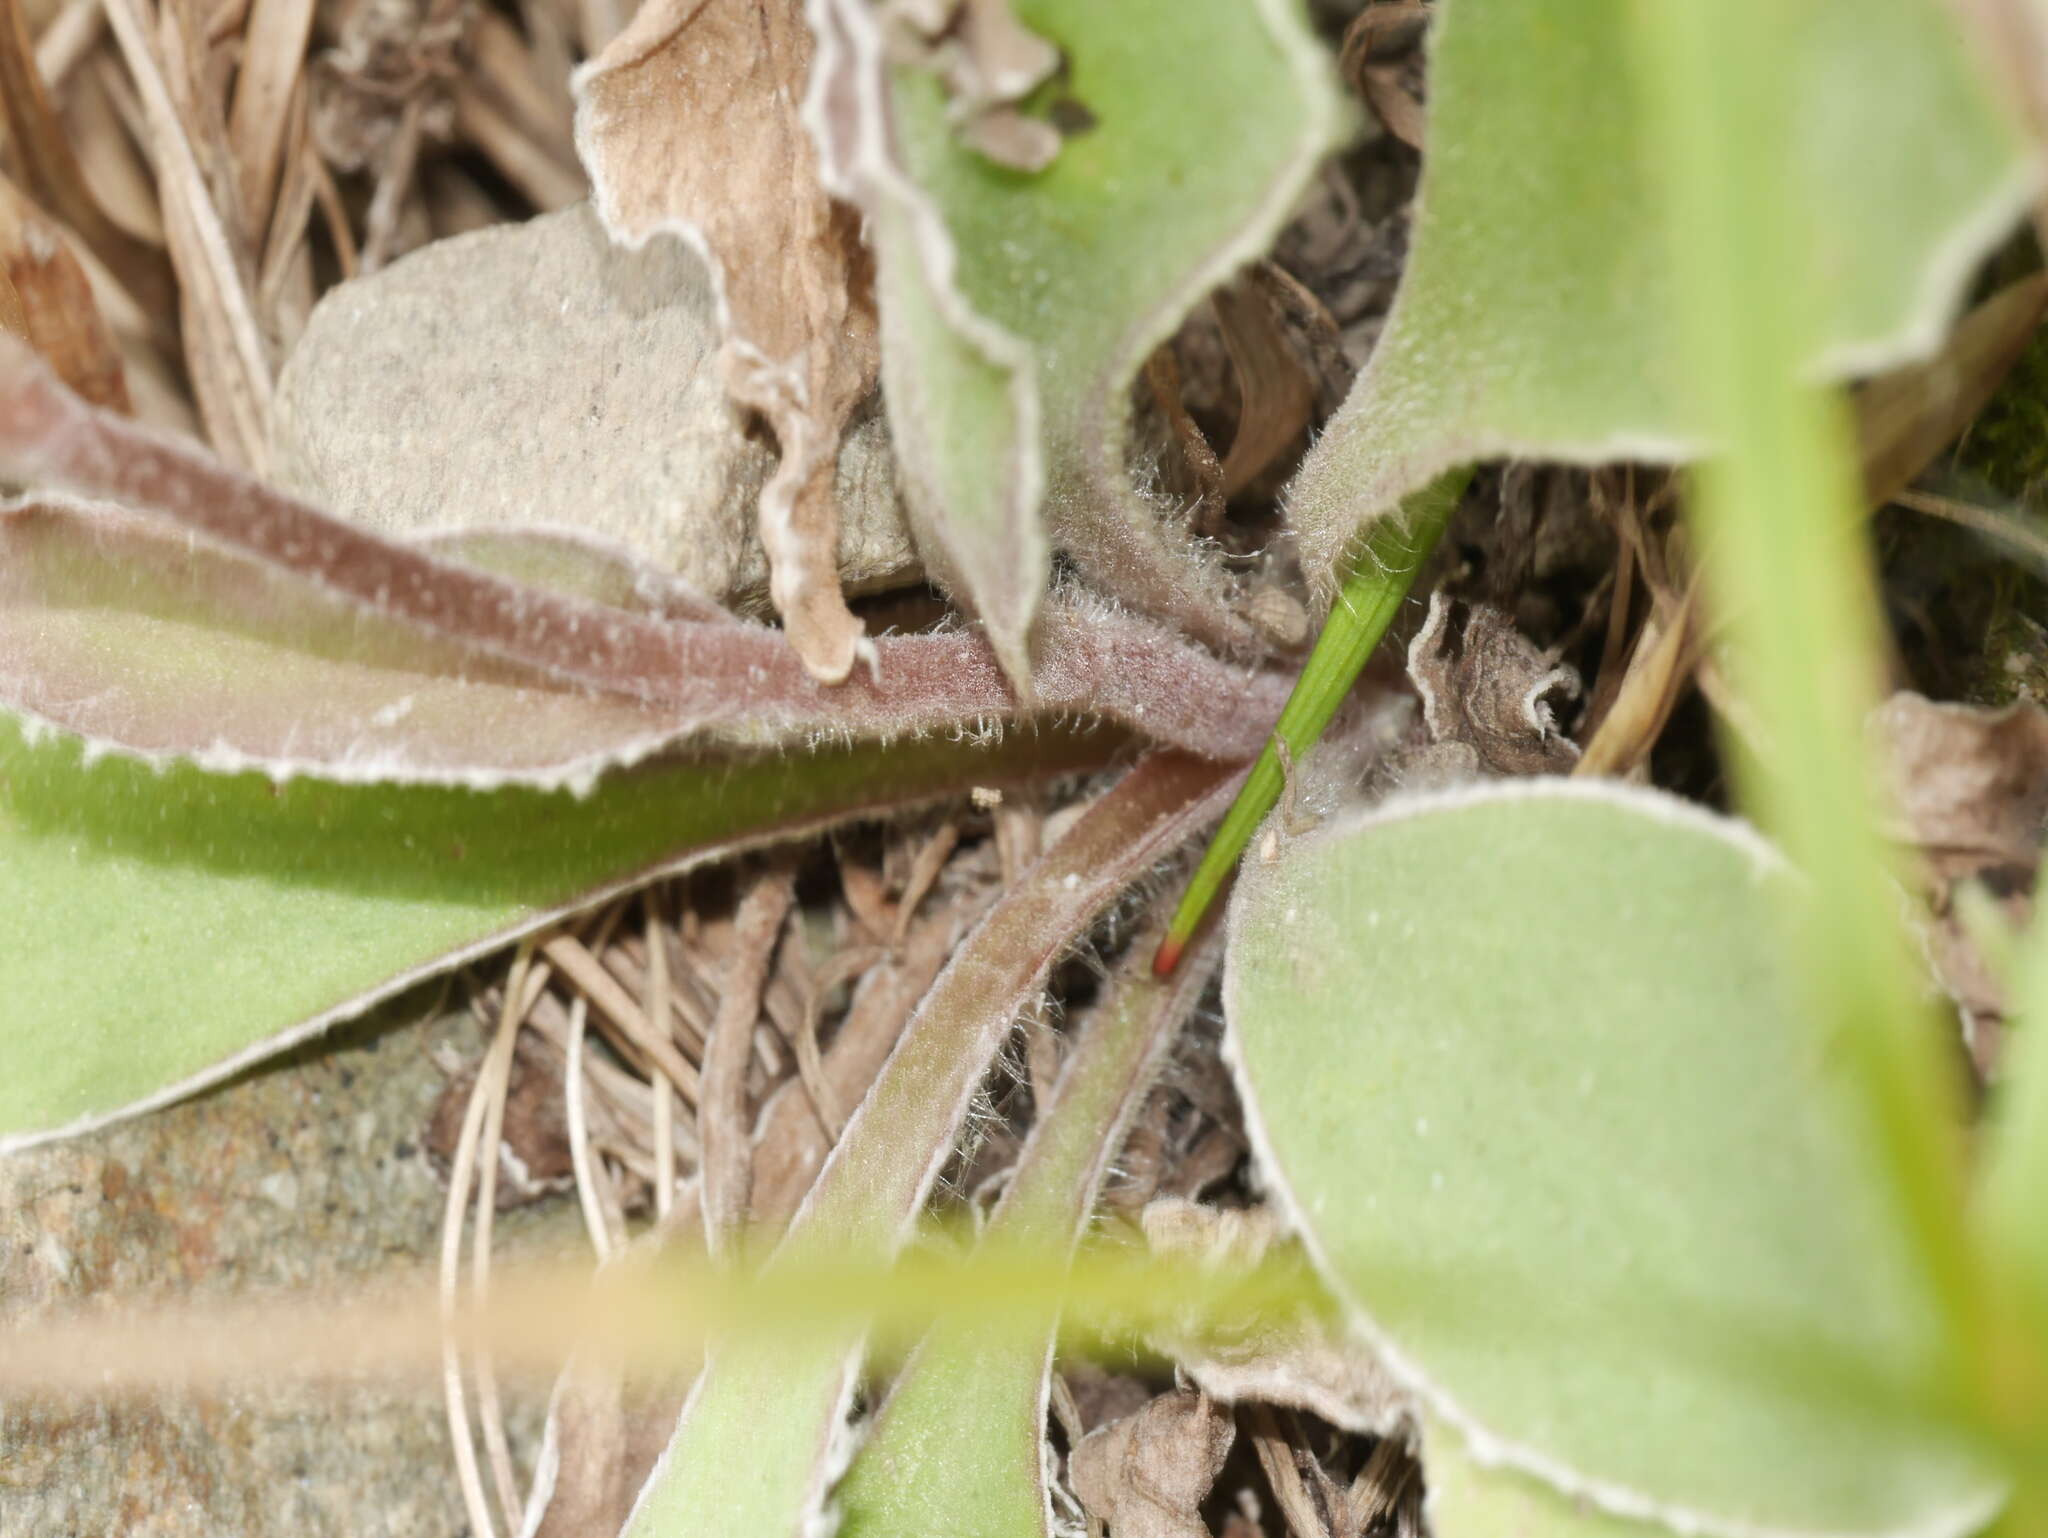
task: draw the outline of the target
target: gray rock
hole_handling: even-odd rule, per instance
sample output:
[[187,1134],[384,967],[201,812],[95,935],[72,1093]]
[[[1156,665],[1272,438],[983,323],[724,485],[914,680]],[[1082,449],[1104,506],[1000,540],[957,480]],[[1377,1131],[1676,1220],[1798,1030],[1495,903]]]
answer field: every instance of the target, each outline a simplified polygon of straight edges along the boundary
[[[746,430],[719,381],[714,300],[703,263],[680,242],[664,236],[637,253],[613,246],[586,204],[517,225],[497,226],[433,243],[374,275],[337,286],[319,304],[279,379],[272,429],[272,474],[286,486],[348,517],[390,533],[549,524],[607,537],[718,600],[758,601],[766,591],[766,563],[753,526],[757,493],[776,462],[771,437]],[[841,573],[850,592],[878,590],[919,574],[878,402],[849,431],[838,462]]]
[[[137,1296],[201,1297],[247,1286],[334,1289],[415,1270],[434,1256],[445,1189],[423,1153],[423,1133],[445,1081],[429,1057],[434,1042],[451,1041],[465,1058],[481,1050],[475,1027],[462,1017],[391,1028],[355,1027],[317,1054],[288,1061],[201,1097],[94,1134],[0,1158],[0,1319],[29,1326],[44,1311]],[[228,1392],[102,1401],[11,1399],[0,1406],[0,1535],[88,1538],[117,1533],[177,1538],[291,1533],[296,1538],[454,1538],[466,1530],[439,1393],[430,1382],[396,1380],[373,1387],[250,1386]],[[499,1217],[499,1254],[571,1248],[578,1236],[574,1203],[556,1200]],[[509,1401],[515,1456],[527,1466],[536,1444],[546,1385],[520,1385]]]

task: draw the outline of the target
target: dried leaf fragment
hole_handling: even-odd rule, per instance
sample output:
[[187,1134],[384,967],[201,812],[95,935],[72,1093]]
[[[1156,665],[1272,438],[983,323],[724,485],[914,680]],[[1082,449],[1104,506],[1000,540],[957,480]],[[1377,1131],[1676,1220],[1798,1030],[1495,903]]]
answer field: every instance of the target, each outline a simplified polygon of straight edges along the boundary
[[1422,698],[1424,719],[1437,749],[1453,749],[1477,771],[1502,775],[1567,773],[1577,761],[1580,749],[1563,731],[1556,715],[1558,704],[1576,699],[1582,687],[1575,669],[1536,647],[1516,628],[1509,614],[1494,606],[1438,592],[1432,595],[1428,618],[1408,649],[1408,671]]
[[947,86],[950,113],[965,144],[998,165],[1023,172],[1042,172],[1059,152],[1062,135],[1052,123],[1019,112],[1015,105],[1052,75],[1060,65],[1060,50],[1022,25],[1008,0],[955,0],[950,4],[900,0],[889,9],[889,19],[896,23],[897,50],[936,72]]
[[[0,176],[0,326],[21,336],[45,358],[69,387],[95,404],[127,412],[130,406],[120,352],[95,300],[84,269],[66,245],[59,227],[4,176]],[[10,294],[17,305],[18,324],[6,317],[5,303]]]
[[2037,273],[2008,285],[1964,315],[1939,351],[1927,360],[1906,364],[1866,383],[1856,394],[1855,405],[1866,500],[1879,507],[1909,485],[1976,417],[2021,356],[2048,309],[2048,274]]
[[1158,1397],[1139,1412],[1091,1432],[1074,1448],[1069,1473],[1076,1494],[1095,1522],[1107,1524],[1118,1538],[1210,1538],[1199,1509],[1226,1460],[1236,1432],[1230,1416],[1198,1390],[1180,1389]]
[[840,435],[875,381],[879,355],[870,270],[851,211],[834,207],[821,184],[816,152],[797,115],[814,47],[798,0],[655,0],[577,78],[577,144],[594,185],[598,210],[613,238],[636,247],[663,230],[680,235],[703,253],[713,276],[724,336],[720,367],[732,399],[762,413],[776,434],[783,458],[759,497],[760,533],[769,562],[771,595],[805,664],[822,681],[847,678],[864,631],[841,596],[835,561],[840,510],[831,477]]
[[1943,986],[1960,1007],[1981,1069],[1989,1072],[1996,1050],[1994,1023],[2005,1013],[2004,984],[1980,952],[1957,908],[1958,889],[1973,882],[1988,892],[2016,931],[2028,921],[2048,816],[2048,712],[2027,699],[1997,710],[1943,702],[1901,690],[1875,711],[1870,728],[1881,761],[1888,766],[1901,837],[1919,849],[1925,861],[1925,895],[1934,921],[1928,938],[1930,959]]

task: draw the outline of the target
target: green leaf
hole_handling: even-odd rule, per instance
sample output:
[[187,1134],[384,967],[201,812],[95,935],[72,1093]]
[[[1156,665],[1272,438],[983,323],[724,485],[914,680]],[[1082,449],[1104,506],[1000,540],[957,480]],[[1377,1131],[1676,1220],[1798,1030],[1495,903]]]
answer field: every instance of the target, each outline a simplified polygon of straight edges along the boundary
[[2048,1502],[2048,1083],[2048,923],[2037,917],[2027,938],[2014,981],[2013,1016],[1985,1137],[1974,1217],[1993,1264],[2008,1281],[2018,1313],[2019,1339],[2005,1349],[2003,1366],[2014,1397],[2007,1411],[2014,1428],[2031,1440],[2037,1502]]
[[1282,753],[1297,762],[1314,746],[1352,690],[1452,518],[1470,478],[1469,467],[1458,467],[1406,500],[1400,514],[1376,524],[1351,562],[1339,594],[1267,743],[1255,761],[1244,786],[1205,852],[1174,914],[1155,966],[1162,976],[1170,973],[1256,830],[1280,798],[1287,772]]
[[1964,1533],[1987,1514],[1999,1487],[1935,1415],[1954,1372],[1939,1307],[1884,1190],[1882,1157],[1841,1064],[1789,1013],[1778,938],[1792,886],[1754,834],[1668,797],[1567,780],[1522,780],[1415,799],[1352,818],[1246,865],[1233,904],[1224,1003],[1261,1160],[1330,1278],[1401,1376],[1481,1450],[1612,1509],[1715,1532]]
[[[1044,1414],[1058,1316],[1053,1313],[1036,1336],[1013,1321],[995,1328],[960,1321],[939,1325],[902,1367],[869,1438],[836,1494],[842,1538],[977,1538],[1050,1538],[1052,1514],[1045,1485]],[[1210,966],[1189,966],[1170,988],[1135,973],[1149,962],[1149,947],[1139,944],[1105,1002],[1094,1011],[1060,1077],[1051,1105],[1033,1131],[977,1253],[1068,1253],[1090,1219],[1102,1179],[1174,1033],[1206,985]]]
[[[1447,0],[1435,7],[1428,150],[1414,241],[1398,298],[1372,360],[1298,476],[1289,498],[1306,568],[1324,584],[1359,527],[1450,465],[1508,455],[1591,461],[1690,458],[1711,435],[1686,378],[1674,333],[1670,235],[1662,221],[1653,100],[1631,48],[1634,0]],[[1825,281],[1813,297],[1811,362],[1834,372],[1869,371],[1928,353],[1937,345],[1975,259],[2011,227],[2035,179],[2018,134],[1976,78],[1953,14],[1928,0],[1810,0],[1774,15],[1771,47],[1784,50],[1793,97],[1763,104],[1790,128],[1768,146],[1795,185],[1798,214]]]
[[[1155,753],[1098,801],[993,908],[933,985],[871,1090],[848,1124],[768,1267],[884,1264],[903,1247],[949,1153],[975,1092],[1020,1010],[1037,996],[1047,971],[1132,882],[1218,812],[1234,786],[1234,775],[1177,755]],[[639,1499],[627,1530],[631,1538],[793,1538],[813,1530],[830,1480],[843,1468],[846,1410],[863,1353],[864,1330],[822,1319],[815,1328],[727,1339],[714,1346],[665,1454]]]
[[1003,779],[1031,778],[1103,764],[1120,746],[1113,734],[1025,733],[994,749],[930,740],[759,759],[649,766],[608,777],[589,798],[512,787],[487,794],[447,787],[363,787],[145,766],[119,757],[88,762],[76,742],[47,733],[34,741],[0,718],[0,995],[10,1002],[0,1018],[0,1152],[176,1099],[607,891],[770,839]]
[[[881,274],[884,388],[922,542],[996,632],[998,651],[1013,668],[1047,575],[1040,506],[1054,536],[1092,580],[1139,609],[1174,620],[1204,641],[1244,643],[1250,633],[1228,607],[1220,574],[1194,557],[1192,542],[1134,488],[1125,469],[1129,385],[1145,359],[1203,294],[1264,251],[1338,132],[1341,117],[1327,58],[1306,28],[1297,0],[1187,0],[1175,5],[1105,7],[1088,0],[1017,0],[1017,19],[1060,49],[1068,73],[1048,90],[1062,98],[1069,130],[1046,169],[1026,174],[993,164],[963,142],[937,68],[890,54],[877,9],[855,0],[820,0],[820,81],[811,109],[829,173],[868,212]],[[1218,103],[1257,103],[1253,111],[1218,111]]]
[[1654,1538],[1666,1529],[1606,1514],[1510,1468],[1480,1463],[1460,1436],[1436,1417],[1423,1415],[1422,1458],[1425,1487],[1425,1510],[1432,1538],[1642,1538]]

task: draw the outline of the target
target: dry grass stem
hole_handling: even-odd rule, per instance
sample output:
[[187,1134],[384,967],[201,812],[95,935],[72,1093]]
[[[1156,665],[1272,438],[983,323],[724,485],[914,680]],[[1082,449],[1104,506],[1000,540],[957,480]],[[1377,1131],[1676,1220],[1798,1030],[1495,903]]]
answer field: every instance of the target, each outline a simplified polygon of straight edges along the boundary
[[570,1146],[577,1193],[587,1232],[599,1264],[607,1264],[618,1247],[609,1218],[599,1194],[588,1128],[584,1064],[586,1044],[587,1001],[580,994],[570,1005],[567,1066],[565,1074]]
[[497,1143],[483,1151],[482,1137],[496,1078],[500,1104],[528,986],[533,950],[530,939],[520,945],[506,988],[500,1022],[487,1057],[473,1085],[455,1148],[444,1218],[439,1273],[439,1301],[442,1324],[442,1383],[459,1484],[473,1532],[479,1538],[495,1538],[496,1531],[484,1493],[467,1406],[460,1347],[455,1330],[464,1213],[480,1156],[487,1172],[496,1166]]
[[673,1086],[691,1106],[699,1102],[700,1088],[698,1071],[681,1055],[664,1031],[658,1031],[648,1019],[641,1006],[581,942],[568,935],[556,935],[544,945],[544,952],[622,1034],[624,1046],[641,1054],[667,1077]]
[[[669,1085],[654,1086],[655,1202],[657,1221],[666,1219],[672,1210],[677,1173],[675,1153],[674,1122],[675,1097]],[[647,1008],[654,1019],[665,1025],[670,1017],[670,994],[666,948],[663,942],[658,888],[647,893],[645,924],[647,967]]]
[[719,1007],[704,1053],[704,1095],[699,1105],[698,1131],[703,1150],[701,1201],[707,1242],[713,1255],[722,1254],[746,1222],[752,1183],[751,1131],[745,1075],[747,1053],[760,1012],[763,985],[794,899],[794,881],[788,869],[771,869],[754,877],[741,897],[733,925],[726,969],[721,981]]
[[245,227],[253,232],[268,228],[293,102],[301,78],[305,53],[316,10],[315,0],[253,0],[248,16],[242,60],[228,121],[228,139],[240,176],[239,188]]

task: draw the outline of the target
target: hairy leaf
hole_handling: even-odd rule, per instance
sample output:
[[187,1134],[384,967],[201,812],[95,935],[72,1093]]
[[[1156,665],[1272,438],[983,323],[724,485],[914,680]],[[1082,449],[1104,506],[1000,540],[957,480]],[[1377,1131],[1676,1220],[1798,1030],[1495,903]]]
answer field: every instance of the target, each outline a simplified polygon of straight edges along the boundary
[[1234,899],[1224,1003],[1261,1162],[1331,1279],[1396,1371],[1489,1462],[1504,1461],[1612,1510],[1715,1532],[1963,1533],[1986,1515],[1999,1486],[1939,1419],[1958,1368],[1935,1292],[1885,1190],[1883,1157],[1848,1070],[1790,1016],[1777,936],[1791,884],[1754,835],[1673,799],[1570,780],[1525,780],[1412,799],[1352,818],[1247,865]]
[[797,116],[814,46],[798,0],[661,0],[640,10],[626,29],[576,77],[578,147],[592,178],[598,210],[614,236],[635,246],[664,231],[681,235],[703,254],[714,278],[725,337],[721,365],[734,400],[760,411],[775,430],[783,460],[759,498],[761,539],[771,567],[771,594],[807,667],[822,680],[838,683],[849,675],[864,631],[841,597],[837,567],[839,511],[833,473],[842,430],[876,378],[876,324],[867,258],[850,211],[834,207],[820,182],[816,152]]
[[[1091,808],[988,914],[940,976],[844,1132],[775,1257],[796,1267],[825,1256],[854,1265],[883,1262],[904,1243],[954,1143],[973,1095],[1018,1014],[1037,994],[1048,969],[1124,889],[1222,808],[1236,777],[1178,754],[1147,757]],[[809,1531],[842,1458],[843,1421],[862,1355],[862,1333],[823,1324],[815,1330],[731,1340],[716,1347],[627,1529],[636,1538],[795,1538]]]
[[[1057,1318],[1048,1316],[1038,1339],[1012,1325],[994,1333],[964,1322],[942,1325],[920,1345],[898,1375],[876,1425],[836,1495],[843,1538],[925,1538],[932,1534],[996,1533],[1051,1538],[1052,1514],[1045,1478],[1044,1419]],[[1143,977],[1151,947],[1138,943],[1107,999],[1094,1010],[1061,1074],[1055,1096],[1031,1134],[982,1242],[985,1251],[1001,1255],[1007,1247],[1055,1254],[1071,1249],[1087,1225],[1106,1168],[1178,1027],[1208,981],[1210,966],[1188,966],[1169,987]]]
[[8,1072],[0,1082],[0,1152],[176,1099],[574,907],[651,876],[845,818],[1002,781],[1095,766],[1116,750],[1105,734],[1023,736],[989,750],[940,740],[736,761],[655,765],[611,777],[587,799],[533,790],[357,787],[152,768],[120,758],[86,761],[76,744],[0,722],[0,993],[12,1001],[0,1021]]
[[[0,337],[0,469],[116,498],[158,519],[46,498],[0,511],[0,536],[11,558],[0,581],[0,703],[128,752],[358,779],[586,785],[598,771],[689,735],[755,745],[991,727],[1010,721],[1093,714],[1127,722],[1151,738],[1222,758],[1250,756],[1281,699],[1281,680],[1236,668],[1139,620],[1062,605],[1048,619],[1040,689],[1026,713],[980,637],[959,633],[889,638],[875,644],[875,667],[833,689],[808,677],[778,631],[708,616],[701,600],[596,548],[474,532],[445,547],[396,542],[335,519],[170,441],[77,402],[25,353]],[[537,587],[439,557],[436,547],[569,585]],[[506,708],[535,713],[531,737],[507,729]],[[506,564],[515,546],[543,565]],[[633,603],[592,602],[616,598],[630,575]]]
[[[1563,10],[1538,0],[1443,0],[1434,17],[1429,149],[1412,250],[1394,309],[1372,359],[1289,491],[1306,570],[1326,587],[1355,533],[1412,489],[1459,462],[1509,455],[1602,462],[1620,458],[1679,459],[1695,454],[1709,436],[1676,355],[1669,233],[1660,221],[1650,103],[1631,49],[1631,0],[1595,0]],[[1814,364],[1836,372],[1875,370],[1934,350],[1975,259],[2010,227],[2036,180],[2015,131],[1979,83],[1953,21],[1930,0],[1815,0],[1777,13],[1799,96],[1790,142],[1771,144],[1797,181],[1799,212],[1827,279],[1813,318]]]
[[[945,80],[929,59],[890,45],[884,10],[854,0],[810,0],[822,47],[809,112],[833,184],[869,214],[883,300],[883,377],[927,560],[995,630],[999,655],[1018,674],[1046,566],[1040,516],[1094,583],[1212,643],[1246,644],[1250,634],[1171,513],[1137,493],[1126,472],[1128,386],[1145,359],[1205,291],[1264,249],[1335,136],[1339,114],[1327,67],[1292,0],[1204,0],[1176,5],[1106,8],[1079,0],[1019,0],[1018,20],[1060,49],[1068,67],[1046,121],[1070,125],[1051,163],[1029,175],[992,162],[956,129]],[[1253,113],[1220,114],[1217,101],[1258,102]]]
[[[673,624],[700,669],[681,698],[658,702],[573,685],[327,591],[304,577],[114,509],[46,499],[0,507],[0,706],[152,762],[181,759],[227,773],[255,767],[279,777],[302,773],[344,782],[564,786],[586,793],[602,770],[636,762],[679,742],[729,747],[803,745],[822,738],[887,738],[1049,721],[1055,713],[1099,714],[1225,759],[1252,752],[1258,727],[1245,707],[1276,709],[1279,679],[1243,673],[1138,621],[1065,609],[1047,624],[1055,645],[1034,711],[1022,713],[979,637],[962,633],[884,642],[884,677],[830,689],[807,677],[776,631],[733,622]],[[621,571],[570,545],[520,546],[553,579],[595,584]],[[491,555],[503,563],[516,542],[501,539]]]

